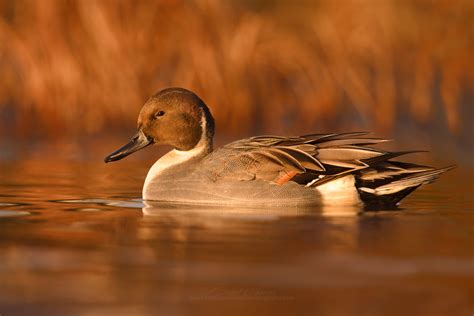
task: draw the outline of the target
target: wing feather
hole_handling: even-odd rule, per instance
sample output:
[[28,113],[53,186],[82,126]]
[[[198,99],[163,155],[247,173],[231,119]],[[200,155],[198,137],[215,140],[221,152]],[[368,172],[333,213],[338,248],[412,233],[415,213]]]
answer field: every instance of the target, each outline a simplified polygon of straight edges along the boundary
[[335,147],[319,148],[318,153],[319,151],[318,157],[321,161],[330,160],[336,160],[351,161],[371,159],[382,156],[387,153],[366,147],[348,146],[342,146],[340,147]]
[[324,171],[325,169],[324,167],[318,159],[311,155],[311,154],[304,151],[297,147],[285,147],[279,146],[278,149],[285,152],[293,157],[299,161],[302,166],[306,169],[318,171]]

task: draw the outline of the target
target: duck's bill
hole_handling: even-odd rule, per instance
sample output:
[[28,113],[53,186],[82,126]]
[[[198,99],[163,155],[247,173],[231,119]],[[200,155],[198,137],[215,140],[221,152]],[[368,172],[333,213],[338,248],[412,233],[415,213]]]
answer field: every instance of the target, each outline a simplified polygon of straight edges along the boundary
[[104,159],[105,163],[119,160],[149,145],[153,144],[153,140],[145,135],[142,131],[138,131],[127,144],[117,150],[108,156]]

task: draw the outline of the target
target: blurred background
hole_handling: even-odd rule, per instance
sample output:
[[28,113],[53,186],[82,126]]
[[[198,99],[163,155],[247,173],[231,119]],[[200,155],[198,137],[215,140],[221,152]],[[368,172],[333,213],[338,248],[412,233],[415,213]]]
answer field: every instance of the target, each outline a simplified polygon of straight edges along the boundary
[[[249,315],[314,314],[323,315],[472,315],[474,308],[474,233],[474,0],[295,0],[187,0],[0,0],[0,315],[152,315],[159,311],[166,315],[200,314]],[[396,211],[363,212],[362,208],[321,207],[307,210],[275,209],[234,211],[214,209],[143,207],[141,193],[146,172],[163,150],[148,148],[117,163],[104,164],[103,158],[125,143],[134,132],[139,109],[152,94],[171,85],[192,89],[208,104],[217,122],[217,145],[256,134],[292,135],[329,132],[372,131],[377,136],[396,140],[390,149],[404,150],[425,149],[432,153],[406,157],[412,161],[439,167],[456,164],[458,168],[443,175],[436,183],[415,191]]]
[[133,133],[139,109],[151,94],[169,86],[181,86],[192,90],[202,97],[211,109],[217,121],[217,135],[226,141],[255,134],[296,134],[361,130],[374,131],[379,136],[393,138],[404,146],[420,146],[457,163],[473,165],[474,41],[474,1],[447,1],[350,1],[269,1],[265,0],[229,1],[148,1],[0,0],[0,143],[5,148],[21,142],[87,142],[114,138],[117,146]]

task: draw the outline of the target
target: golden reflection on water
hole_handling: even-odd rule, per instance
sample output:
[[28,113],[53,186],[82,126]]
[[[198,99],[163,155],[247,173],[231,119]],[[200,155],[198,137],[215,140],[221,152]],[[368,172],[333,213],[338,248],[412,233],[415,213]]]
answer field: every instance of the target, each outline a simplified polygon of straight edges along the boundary
[[147,163],[133,159],[111,166],[96,162],[49,157],[42,159],[22,159],[0,163],[0,314],[144,315],[157,314],[171,315],[215,313],[233,315],[289,314],[348,315],[398,315],[405,313],[416,315],[470,315],[474,309],[474,285],[472,170],[454,170],[434,184],[415,193],[397,210],[366,212],[359,208],[263,209],[235,209],[186,207],[143,203],[139,198]]

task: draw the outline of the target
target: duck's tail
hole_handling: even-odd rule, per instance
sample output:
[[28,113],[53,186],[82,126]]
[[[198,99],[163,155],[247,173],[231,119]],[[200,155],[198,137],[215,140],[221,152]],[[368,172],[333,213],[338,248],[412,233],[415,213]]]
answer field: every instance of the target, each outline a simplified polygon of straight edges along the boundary
[[421,185],[431,183],[441,174],[455,168],[455,166],[450,166],[438,169],[412,164],[397,162],[387,162],[382,165],[365,170],[356,176],[356,187],[363,202],[367,205],[391,205],[395,205],[401,200]]

